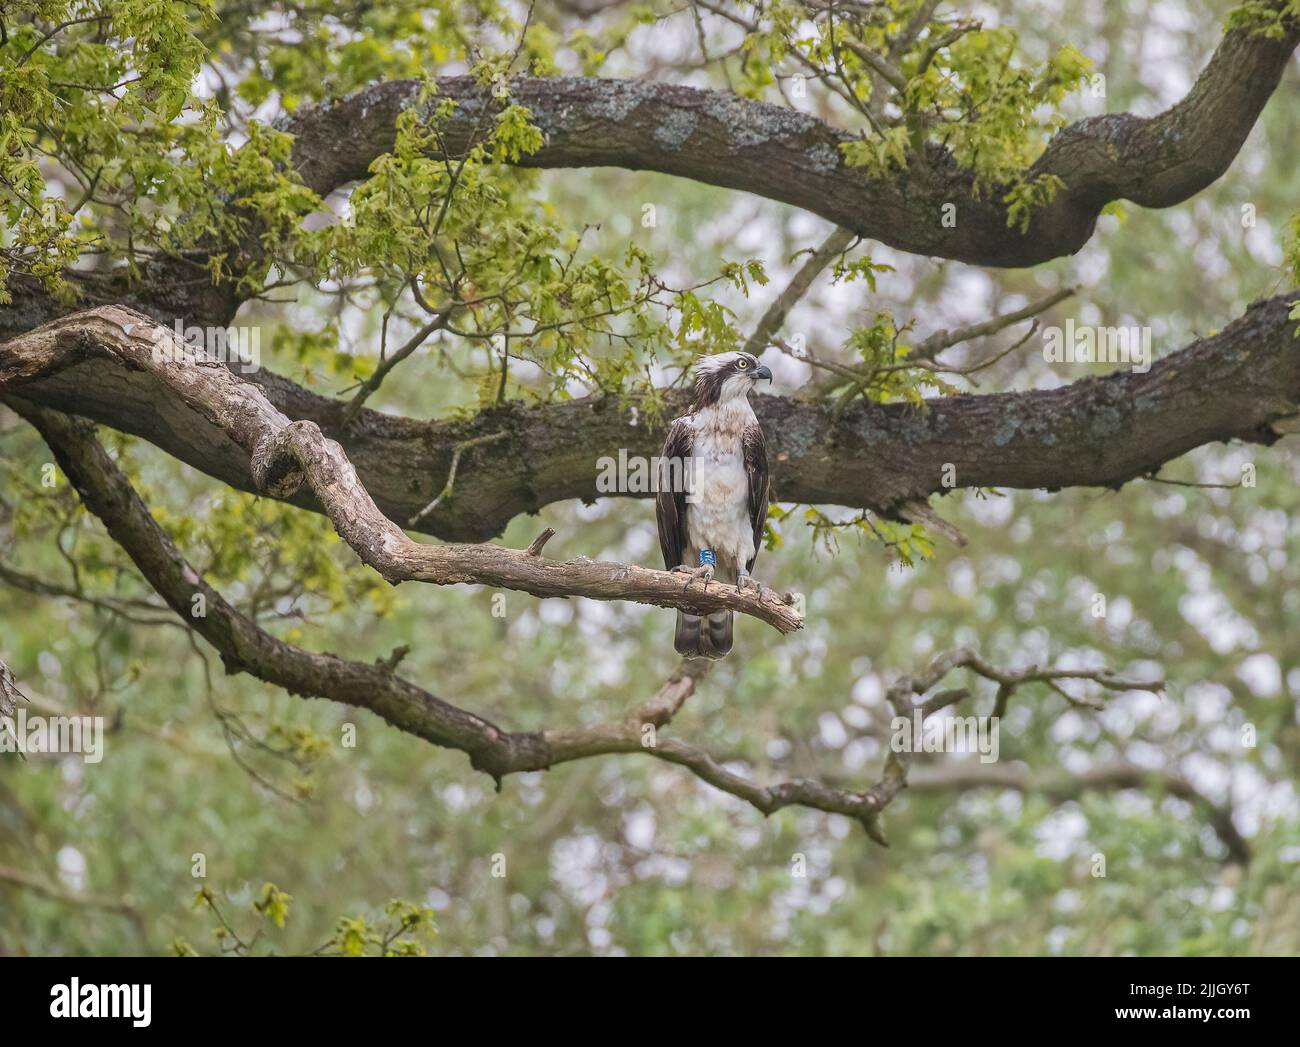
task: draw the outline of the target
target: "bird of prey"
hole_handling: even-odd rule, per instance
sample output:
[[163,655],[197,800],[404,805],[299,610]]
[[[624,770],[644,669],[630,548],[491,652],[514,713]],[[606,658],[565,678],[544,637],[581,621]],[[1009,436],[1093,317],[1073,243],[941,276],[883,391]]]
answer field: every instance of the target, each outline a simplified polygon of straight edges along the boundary
[[[761,592],[762,586],[750,576],[762,537],[768,507],[769,481],[765,438],[747,396],[757,380],[773,378],[751,353],[729,352],[700,358],[696,364],[692,402],[687,413],[672,422],[661,456],[656,497],[658,532],[666,569],[689,574],[684,589],[698,579],[706,587],[713,578],[742,587],[752,586]],[[680,655],[717,659],[727,655],[733,644],[733,612],[721,611],[702,617],[678,611],[674,646]]]

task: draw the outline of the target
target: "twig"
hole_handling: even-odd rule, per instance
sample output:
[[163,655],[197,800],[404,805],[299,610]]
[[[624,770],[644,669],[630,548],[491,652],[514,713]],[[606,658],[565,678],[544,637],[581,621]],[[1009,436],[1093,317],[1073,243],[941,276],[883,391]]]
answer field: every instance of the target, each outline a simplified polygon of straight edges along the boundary
[[509,435],[506,430],[469,439],[455,445],[447,479],[438,495],[408,521],[409,526],[414,526],[435,510],[439,505],[452,496],[460,460],[464,451],[474,447],[495,442]]
[[1037,316],[1077,292],[1078,287],[1068,286],[1050,294],[1017,310],[996,316],[980,323],[950,330],[937,331],[918,345],[914,356],[918,358],[931,359],[943,350],[972,339],[996,333],[1016,323]]
[[817,277],[834,258],[844,253],[855,240],[855,234],[848,230],[837,227],[822,244],[813,250],[781,294],[770,304],[744,346],[744,351],[757,356],[770,344],[773,337],[779,332],[792,308],[807,292]]
[[940,516],[924,502],[912,500],[901,503],[899,513],[904,519],[930,528],[958,546],[966,546],[967,539],[963,532],[954,525]]
[[433,334],[446,327],[452,318],[454,306],[449,305],[423,326],[393,354],[380,362],[373,374],[363,383],[344,409],[343,416],[343,426],[350,426],[358,415],[365,402],[380,386],[389,373],[400,363],[412,354]]
[[1156,789],[1188,801],[1205,811],[1230,860],[1246,866],[1252,860],[1252,849],[1235,825],[1231,808],[1217,804],[1180,775],[1126,764],[1096,767],[1074,775],[1036,774],[1022,768],[964,762],[943,767],[918,769],[909,782],[910,791],[918,792],[963,791],[984,788],[1003,789],[1042,795],[1057,804],[1068,802],[1091,790],[1104,789]]
[[0,865],[0,881],[21,888],[50,899],[80,907],[95,908],[125,916],[134,919],[139,918],[140,912],[136,907],[124,901],[87,895],[57,886],[48,880],[9,866]]
[[557,532],[552,528],[547,527],[533,540],[525,550],[526,554],[532,556],[540,556],[544,547],[547,543]]
[[110,20],[112,16],[108,14],[101,14],[69,19],[55,26],[39,38],[20,58],[15,67],[21,68],[41,46],[64,29],[75,25],[93,22],[98,22]]

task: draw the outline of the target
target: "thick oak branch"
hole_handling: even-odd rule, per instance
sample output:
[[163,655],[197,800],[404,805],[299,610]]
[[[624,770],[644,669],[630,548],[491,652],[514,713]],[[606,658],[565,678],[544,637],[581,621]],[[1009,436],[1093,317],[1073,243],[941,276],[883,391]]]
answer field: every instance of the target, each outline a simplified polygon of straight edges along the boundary
[[[544,168],[609,167],[652,170],[768,197],[817,214],[861,235],[909,252],[992,266],[1029,266],[1078,251],[1091,236],[1101,208],[1122,198],[1147,207],[1170,207],[1208,186],[1228,168],[1277,84],[1300,37],[1295,25],[1280,42],[1241,28],[1228,32],[1186,98],[1153,118],[1117,113],[1083,120],[1059,132],[1025,176],[1057,175],[1067,187],[1036,213],[1026,233],[1010,227],[1002,191],[977,192],[971,176],[941,147],[931,144],[923,162],[879,176],[846,165],[840,147],[853,137],[803,112],[720,92],[667,84],[594,78],[512,79],[511,100],[527,106],[546,143],[519,163]],[[392,147],[395,116],[417,102],[417,82],[386,82],[296,114],[288,128],[298,136],[293,161],[306,183],[320,193],[366,176],[369,163]],[[438,80],[439,97],[457,101],[457,112],[445,128],[449,150],[463,151],[486,105],[499,104],[471,77],[451,77]],[[945,204],[955,204],[959,221],[949,228],[941,221]]]
[[[1125,199],[1146,207],[1170,207],[1207,187],[1227,170],[1280,79],[1300,38],[1300,25],[1291,20],[1277,41],[1244,27],[1228,31],[1185,99],[1153,117],[1108,114],[1079,121],[1058,133],[1024,176],[1057,176],[1066,185],[1049,204],[1036,210],[1026,232],[1009,226],[1004,191],[976,188],[972,175],[935,142],[906,168],[875,176],[846,164],[840,147],[854,136],[800,111],[721,92],[660,83],[593,78],[513,78],[510,99],[526,106],[546,139],[541,149],[518,162],[542,168],[614,167],[657,171],[778,200],[824,217],[849,230],[908,252],[991,266],[1029,266],[1076,252],[1091,238],[1099,212],[1108,202]],[[290,164],[307,185],[322,195],[367,176],[370,163],[393,147],[396,116],[419,100],[420,86],[416,81],[387,81],[297,112],[284,124],[296,137]],[[128,283],[123,273],[71,274],[87,295],[86,304],[122,302],[162,320],[208,325],[229,323],[242,300],[230,282],[215,287],[193,279],[194,264],[175,266],[165,260],[152,264],[140,283]],[[459,104],[444,130],[448,151],[462,152],[481,123],[484,108],[505,104],[470,76],[438,78],[438,94]],[[0,311],[0,337],[27,330],[67,311],[29,282],[18,280],[12,306]],[[251,273],[263,266],[255,227],[237,244],[210,245]],[[957,224],[942,222],[945,204],[957,206]]]
[[[959,396],[929,400],[924,408],[858,403],[835,415],[821,404],[774,396],[753,397],[769,445],[774,494],[783,501],[844,505],[893,515],[945,488],[945,474],[958,486],[1053,490],[1070,486],[1118,487],[1203,444],[1234,439],[1269,444],[1300,421],[1300,346],[1285,296],[1257,303],[1224,330],[1158,360],[1147,374],[1123,371],[1045,391]],[[588,399],[532,407],[512,402],[464,421],[420,422],[363,410],[350,428],[343,425],[344,406],[263,370],[238,384],[260,392],[267,420],[277,416],[313,423],[341,445],[379,509],[391,520],[408,521],[420,514],[443,492],[458,449],[462,449],[455,492],[419,518],[413,529],[451,540],[484,540],[500,534],[512,517],[560,500],[596,498],[600,457],[658,455],[664,433],[613,400]],[[232,486],[256,491],[247,445],[162,384],[149,368],[125,368],[108,355],[84,352],[68,329],[52,326],[61,347],[55,354],[35,347],[54,343],[40,332],[0,345],[0,391],[21,389],[26,398],[144,437],[179,459]],[[297,505],[320,507],[306,487],[289,498]],[[668,416],[685,407],[683,394],[668,395]],[[532,570],[532,582],[544,587],[546,574]]]

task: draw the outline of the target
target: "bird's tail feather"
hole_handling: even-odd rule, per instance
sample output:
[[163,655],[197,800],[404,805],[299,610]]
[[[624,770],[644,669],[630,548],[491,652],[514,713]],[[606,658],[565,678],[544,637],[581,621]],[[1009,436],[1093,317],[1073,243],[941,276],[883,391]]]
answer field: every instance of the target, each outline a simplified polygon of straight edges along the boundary
[[704,618],[678,611],[674,645],[676,650],[683,657],[723,658],[731,649],[733,642],[733,612],[728,611],[716,612]]
[[701,635],[701,618],[678,611],[677,613],[674,645],[677,652],[684,657],[694,656],[698,654]]
[[713,652],[711,657],[720,658],[726,655],[731,650],[733,643],[733,623],[734,613],[730,611],[723,611],[709,615],[705,622],[705,626],[702,632],[702,639],[706,639]]

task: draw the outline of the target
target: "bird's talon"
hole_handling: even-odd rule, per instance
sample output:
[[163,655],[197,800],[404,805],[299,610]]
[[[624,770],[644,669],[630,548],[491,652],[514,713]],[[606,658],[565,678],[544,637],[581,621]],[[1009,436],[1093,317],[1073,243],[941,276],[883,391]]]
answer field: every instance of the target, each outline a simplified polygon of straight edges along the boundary
[[705,564],[699,567],[691,568],[685,565],[672,569],[673,572],[689,574],[686,584],[683,588],[683,592],[687,591],[696,579],[702,579],[702,586],[707,591],[708,583],[714,578],[714,569],[712,565]]

